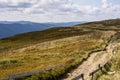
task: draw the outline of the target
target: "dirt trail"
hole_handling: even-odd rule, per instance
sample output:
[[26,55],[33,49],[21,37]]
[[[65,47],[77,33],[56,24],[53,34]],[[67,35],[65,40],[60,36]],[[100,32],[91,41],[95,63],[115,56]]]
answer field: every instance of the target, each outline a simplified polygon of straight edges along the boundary
[[[84,79],[87,80],[85,79],[89,80],[90,78],[89,73],[90,73],[95,70],[98,69],[98,65],[100,64],[102,66],[103,65],[111,59],[114,51],[115,47],[119,45],[120,47],[120,42],[119,44],[117,43],[113,44],[115,43],[111,43],[111,40],[108,44],[108,46],[106,46],[106,50],[104,51],[100,51],[92,53],[89,58],[85,61],[76,69],[71,73],[68,73],[68,77],[61,80],[70,80],[81,74],[84,74]],[[94,58],[98,55],[100,54],[103,53],[97,61],[94,61]]]

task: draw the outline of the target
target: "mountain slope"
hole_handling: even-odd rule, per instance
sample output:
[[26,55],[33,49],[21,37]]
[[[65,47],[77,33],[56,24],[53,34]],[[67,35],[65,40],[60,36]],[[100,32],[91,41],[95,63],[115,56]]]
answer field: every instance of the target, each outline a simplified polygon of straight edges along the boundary
[[[76,25],[72,27],[60,27],[52,28],[41,31],[30,32],[13,36],[8,38],[1,39],[0,42],[0,78],[10,78],[10,75],[15,76],[14,74],[23,74],[24,78],[20,79],[21,80],[47,80],[57,80],[64,75],[69,72],[70,72],[76,68],[82,63],[89,58],[92,53],[99,51],[103,51],[108,44],[111,39],[111,37],[114,33],[118,34],[120,30],[119,27],[119,20],[110,20],[113,24],[109,24],[109,27],[102,23],[107,22],[105,21],[101,21],[97,23],[95,22],[85,24]],[[41,73],[37,73],[42,70],[45,72]],[[61,66],[56,68],[53,68],[56,66]],[[24,76],[26,75],[30,77],[28,77]],[[114,38],[115,40],[118,38]],[[107,20],[108,23],[109,21],[109,20]],[[65,65],[63,66],[60,65]]]

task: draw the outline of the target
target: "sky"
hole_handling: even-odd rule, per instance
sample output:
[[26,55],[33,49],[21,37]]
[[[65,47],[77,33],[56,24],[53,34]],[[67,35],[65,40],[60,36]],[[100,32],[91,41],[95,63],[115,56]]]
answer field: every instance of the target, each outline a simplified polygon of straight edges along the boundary
[[42,22],[73,22],[80,21],[96,21],[100,20],[111,19],[120,18],[120,0],[0,0],[0,21],[25,21]]

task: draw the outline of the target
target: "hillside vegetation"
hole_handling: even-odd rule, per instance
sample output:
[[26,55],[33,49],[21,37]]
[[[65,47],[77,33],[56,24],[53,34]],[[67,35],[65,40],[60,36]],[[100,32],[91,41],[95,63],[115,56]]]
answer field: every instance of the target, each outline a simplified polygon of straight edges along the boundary
[[54,69],[50,72],[47,71],[41,74],[37,74],[30,77],[26,77],[23,79],[40,80],[38,79],[43,80],[52,79],[50,80],[57,79],[62,75],[62,76],[68,72],[72,71],[75,68],[86,58],[90,55],[91,52],[99,50],[103,50],[107,44],[107,43],[111,37],[115,32],[119,31],[120,27],[120,19],[116,19],[114,20],[110,20],[98,22],[93,22],[85,24],[80,25],[76,25],[72,27],[63,27],[53,28],[41,31],[33,32],[26,33],[7,38],[3,39],[0,40],[0,78],[6,78],[6,76],[13,74],[23,73],[24,72],[28,72],[36,70],[42,70],[47,67],[59,65],[66,65],[63,67],[59,67],[61,68]]

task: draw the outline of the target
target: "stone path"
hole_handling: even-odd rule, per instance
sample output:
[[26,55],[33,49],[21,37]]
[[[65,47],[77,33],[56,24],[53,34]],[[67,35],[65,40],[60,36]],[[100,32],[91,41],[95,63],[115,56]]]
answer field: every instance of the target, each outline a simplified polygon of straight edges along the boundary
[[[68,76],[65,78],[61,80],[71,80],[77,76],[81,74],[84,74],[84,78],[85,80],[89,80],[90,78],[89,73],[90,73],[95,70],[98,69],[98,65],[100,64],[102,66],[112,58],[113,53],[116,46],[120,46],[120,43],[115,43],[115,44],[110,42],[109,44],[108,42],[108,46],[107,46],[105,51],[100,51],[92,53],[89,58],[85,61],[79,66],[77,66],[79,67],[72,72],[73,73],[68,73]],[[100,58],[96,61],[94,61],[94,58],[98,55],[100,54],[103,53],[101,57],[100,55]]]

